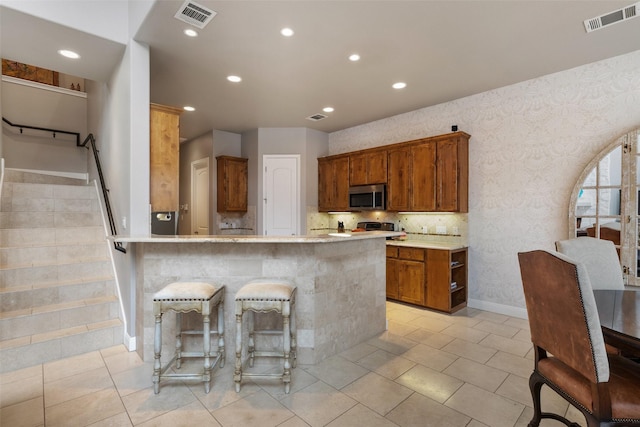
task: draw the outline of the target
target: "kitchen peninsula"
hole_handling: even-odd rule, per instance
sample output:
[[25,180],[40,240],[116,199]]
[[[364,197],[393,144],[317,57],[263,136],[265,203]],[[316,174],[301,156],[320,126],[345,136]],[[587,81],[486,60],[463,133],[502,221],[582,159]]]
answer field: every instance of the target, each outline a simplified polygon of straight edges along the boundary
[[[225,305],[225,334],[226,360],[232,360],[234,351],[235,313],[234,296],[241,286],[255,278],[271,278],[288,280],[298,288],[295,312],[297,325],[298,363],[313,364],[364,341],[384,331],[386,326],[385,249],[386,237],[399,236],[399,232],[376,231],[363,233],[340,233],[311,236],[146,236],[116,237],[115,241],[132,246],[135,253],[136,297],[136,333],[139,352],[144,361],[153,360],[154,320],[152,305],[153,294],[173,281],[206,281],[226,286]],[[174,329],[166,326],[163,330],[163,342],[173,342]],[[163,323],[167,326],[175,324],[168,317]],[[171,312],[164,316],[174,316]]]

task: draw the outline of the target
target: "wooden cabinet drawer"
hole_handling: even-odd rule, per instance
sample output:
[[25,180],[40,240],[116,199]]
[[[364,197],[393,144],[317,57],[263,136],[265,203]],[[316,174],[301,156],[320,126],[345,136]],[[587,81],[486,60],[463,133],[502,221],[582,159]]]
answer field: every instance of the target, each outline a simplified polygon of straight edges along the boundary
[[398,257],[402,259],[418,261],[425,261],[425,251],[424,249],[408,247],[398,247]]
[[392,246],[386,246],[386,257],[393,258],[398,258],[398,247]]

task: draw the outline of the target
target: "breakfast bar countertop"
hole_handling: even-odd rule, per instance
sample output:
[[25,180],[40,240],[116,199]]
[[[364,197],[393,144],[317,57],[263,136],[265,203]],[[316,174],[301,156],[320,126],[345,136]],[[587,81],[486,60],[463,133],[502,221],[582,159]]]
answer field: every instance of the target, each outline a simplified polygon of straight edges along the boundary
[[384,237],[396,237],[401,235],[401,232],[381,231],[367,231],[369,232],[347,233],[332,233],[316,235],[269,236],[259,235],[158,235],[152,234],[146,235],[130,236],[122,235],[110,237],[113,241],[123,243],[231,243],[328,243]]

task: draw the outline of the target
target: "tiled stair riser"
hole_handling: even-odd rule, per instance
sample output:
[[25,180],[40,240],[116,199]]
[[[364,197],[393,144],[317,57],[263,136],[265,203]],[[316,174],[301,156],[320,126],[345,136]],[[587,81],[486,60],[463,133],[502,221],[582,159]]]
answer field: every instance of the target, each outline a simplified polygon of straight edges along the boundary
[[[0,202],[0,372],[5,372],[111,346],[122,343],[123,329],[117,295],[100,206],[94,186],[64,178],[53,178],[8,170],[6,174]],[[63,184],[48,184],[49,179]]]

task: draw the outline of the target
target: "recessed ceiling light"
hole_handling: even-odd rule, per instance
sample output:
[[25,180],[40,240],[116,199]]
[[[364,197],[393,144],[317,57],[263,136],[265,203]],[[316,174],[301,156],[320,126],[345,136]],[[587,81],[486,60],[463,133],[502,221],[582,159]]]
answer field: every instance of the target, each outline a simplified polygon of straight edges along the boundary
[[355,54],[350,55],[349,58],[350,61],[355,62],[360,60],[360,55],[353,53]]
[[232,75],[231,75],[227,77],[227,80],[231,82],[237,83],[242,81],[242,78],[238,76]]
[[195,111],[195,108],[191,106],[185,106],[182,108],[186,111],[191,112]]
[[396,83],[395,83],[391,86],[395,89],[402,89],[406,87],[406,83],[404,82],[398,82]]
[[80,58],[80,55],[74,51],[62,49],[63,50],[58,50],[58,53],[63,56],[72,59],[76,59]]
[[290,37],[293,36],[294,32],[291,28],[284,28],[281,30],[281,34],[286,37]]
[[192,29],[185,29],[184,32],[184,34],[190,37],[197,37],[198,35],[197,31],[196,31]]
[[324,110],[322,111],[329,113],[334,111],[334,108],[332,107],[326,107],[322,109]]

